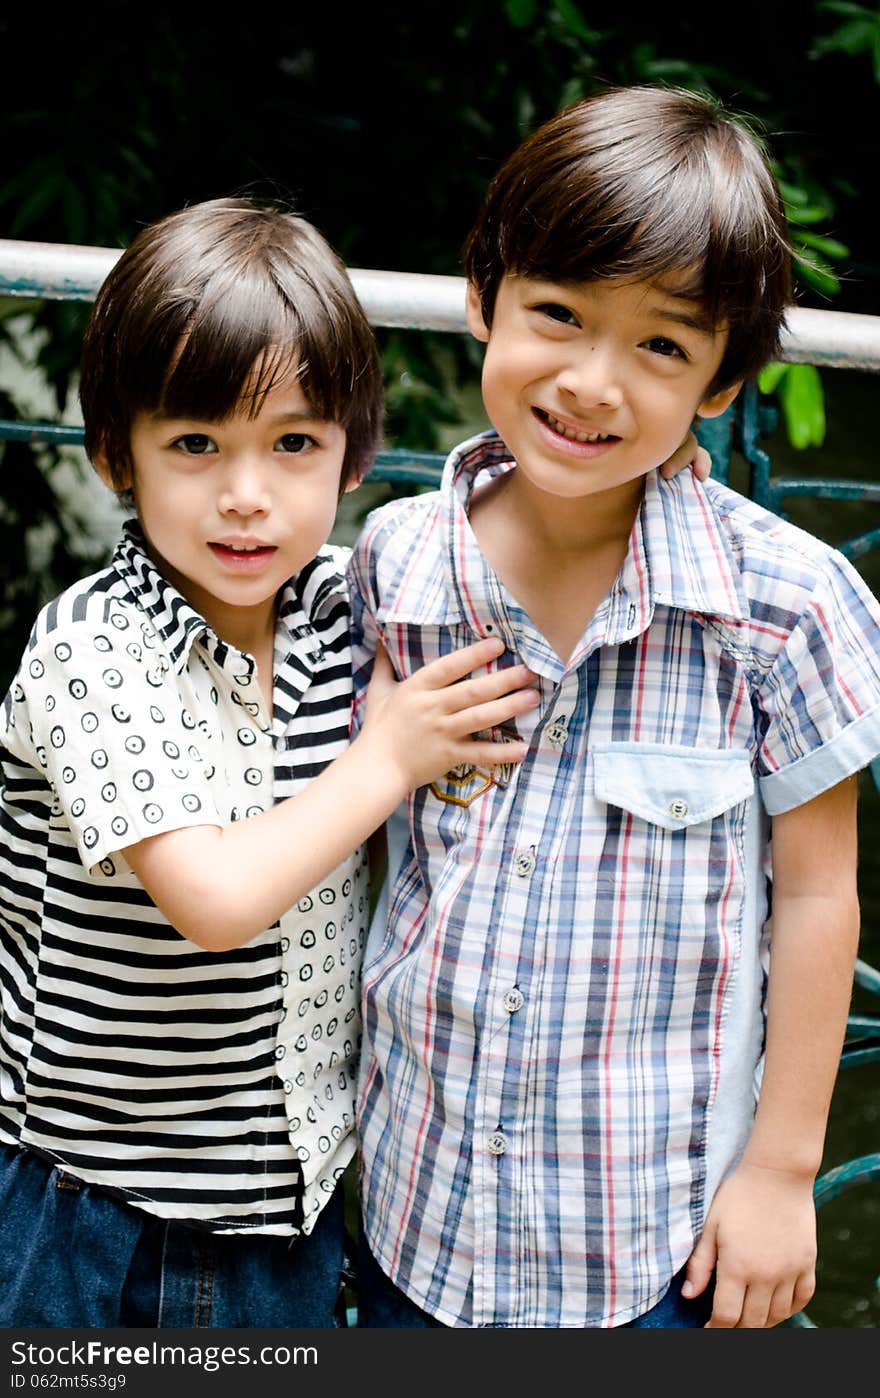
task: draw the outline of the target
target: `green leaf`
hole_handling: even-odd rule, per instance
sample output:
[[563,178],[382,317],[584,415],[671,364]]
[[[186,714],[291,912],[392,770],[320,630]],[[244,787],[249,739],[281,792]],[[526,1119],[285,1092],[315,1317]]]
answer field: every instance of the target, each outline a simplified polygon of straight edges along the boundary
[[799,205],[808,203],[810,197],[807,191],[800,186],[794,184],[780,176],[778,180],[779,188],[785,202],[789,206],[796,209]]
[[758,387],[760,392],[768,395],[773,393],[777,388],[781,380],[788,370],[789,366],[785,362],[775,361],[766,365],[760,372],[758,376]]
[[809,50],[809,57],[814,60],[831,53],[843,53],[852,57],[865,53],[871,57],[876,79],[880,82],[880,9],[870,10],[859,4],[829,3],[819,7],[844,18],[844,22],[829,34],[817,38]]
[[827,206],[816,204],[793,205],[786,202],[786,214],[790,223],[797,226],[813,224],[827,220],[830,211]]
[[826,12],[848,16],[857,16],[865,13],[864,7],[853,0],[820,0],[818,8]]
[[597,36],[587,25],[576,4],[571,0],[556,0],[555,7],[559,16],[565,23],[570,33],[587,42],[594,42]]
[[826,427],[823,387],[819,373],[815,366],[807,364],[792,364],[787,366],[779,385],[779,398],[790,443],[800,451],[810,446],[820,446],[824,440]]
[[840,281],[830,270],[821,265],[818,258],[810,262],[797,258],[795,262],[796,275],[800,280],[823,296],[834,296],[840,291]]
[[818,250],[830,258],[837,259],[847,258],[850,254],[850,249],[845,245],[837,240],[830,237],[799,229],[797,233],[797,241],[802,244]]
[[561,92],[560,99],[558,104],[560,109],[566,107],[582,98],[585,94],[585,89],[584,82],[576,76],[567,81]]
[[537,0],[505,0],[505,12],[510,22],[517,28],[527,28],[535,18],[537,7]]

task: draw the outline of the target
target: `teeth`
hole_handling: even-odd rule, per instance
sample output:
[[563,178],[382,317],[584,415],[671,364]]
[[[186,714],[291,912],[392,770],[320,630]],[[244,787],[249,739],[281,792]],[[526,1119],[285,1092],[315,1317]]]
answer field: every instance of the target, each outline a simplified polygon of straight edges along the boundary
[[555,419],[550,413],[545,413],[545,417],[553,430],[568,439],[582,443],[594,443],[608,440],[611,434],[579,432]]
[[240,546],[238,545],[227,545],[228,548],[237,553],[246,553],[258,551],[263,546],[259,545]]

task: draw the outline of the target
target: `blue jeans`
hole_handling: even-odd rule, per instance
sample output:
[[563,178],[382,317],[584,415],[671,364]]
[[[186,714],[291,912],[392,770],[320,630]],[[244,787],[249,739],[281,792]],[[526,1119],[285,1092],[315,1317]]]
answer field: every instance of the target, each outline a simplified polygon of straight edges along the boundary
[[342,1192],[340,1187],[324,1208],[311,1235],[294,1238],[255,1234],[214,1234],[205,1229],[151,1216],[68,1174],[27,1151],[0,1145],[0,1326],[20,1328],[59,1327],[89,1328],[142,1327],[146,1328],[259,1327],[330,1328],[335,1326],[345,1239]]
[[[422,1310],[394,1285],[379,1266],[360,1233],[357,1266],[358,1324],[364,1328],[437,1328],[441,1323]],[[652,1309],[619,1328],[695,1328],[704,1326],[712,1312],[711,1285],[703,1295],[693,1300],[686,1300],[680,1295],[685,1271],[681,1271],[672,1281],[666,1294]]]

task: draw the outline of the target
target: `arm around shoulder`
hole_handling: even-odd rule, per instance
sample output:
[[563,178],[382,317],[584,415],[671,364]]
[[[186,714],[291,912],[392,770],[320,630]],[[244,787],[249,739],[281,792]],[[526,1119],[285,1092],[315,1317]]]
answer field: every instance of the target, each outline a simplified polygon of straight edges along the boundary
[[268,927],[364,841],[413,789],[466,761],[492,765],[522,759],[526,746],[472,739],[472,734],[492,727],[535,705],[539,695],[527,686],[533,676],[524,666],[466,678],[499,654],[500,641],[485,640],[434,661],[403,682],[395,682],[385,652],[377,653],[364,728],[349,748],[300,793],[251,818],[221,827],[210,825],[168,831],[126,847],[126,859],[157,906],[178,931],[207,950],[226,950],[242,945]]

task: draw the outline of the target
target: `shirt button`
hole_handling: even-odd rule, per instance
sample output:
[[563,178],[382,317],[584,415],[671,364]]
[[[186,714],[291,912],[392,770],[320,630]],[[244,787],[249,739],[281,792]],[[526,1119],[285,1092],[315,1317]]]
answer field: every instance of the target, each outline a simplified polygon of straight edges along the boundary
[[536,858],[533,850],[528,850],[517,853],[514,859],[514,869],[517,875],[521,877],[529,877],[534,871],[536,867]]
[[688,803],[682,798],[674,798],[671,802],[668,808],[669,815],[675,819],[682,819],[688,815]]
[[275,1057],[277,1061],[283,1059],[286,1053],[286,1049],[284,1045],[278,1045],[275,1050]]
[[293,1089],[293,1084],[291,1080],[284,1080],[283,1085],[283,1089],[286,1094],[290,1094]]
[[568,737],[568,728],[567,723],[563,720],[556,720],[549,725],[546,731],[547,740],[550,746],[555,749],[560,750],[564,747]]
[[489,1152],[494,1155],[499,1156],[505,1153],[507,1148],[507,1142],[505,1136],[499,1132],[495,1132],[490,1135],[487,1142]]
[[502,1002],[505,1010],[511,1014],[519,1010],[524,1005],[524,997],[521,991],[517,988],[513,988],[504,993]]
[[283,936],[280,941],[280,949],[282,953],[286,953],[290,947],[290,940],[287,936]]
[[280,974],[280,983],[283,988],[287,987],[289,983],[289,973],[283,970]]

